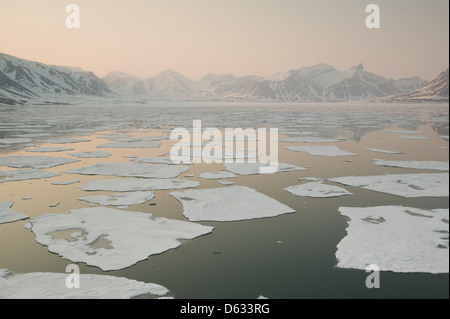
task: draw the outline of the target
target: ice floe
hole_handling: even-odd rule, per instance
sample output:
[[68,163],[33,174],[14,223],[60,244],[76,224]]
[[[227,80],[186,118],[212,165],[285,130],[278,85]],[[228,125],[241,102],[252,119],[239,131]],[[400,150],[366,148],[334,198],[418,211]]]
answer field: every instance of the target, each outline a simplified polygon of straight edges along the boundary
[[158,141],[141,141],[137,142],[113,142],[102,144],[97,146],[97,148],[159,148],[162,143]]
[[[233,173],[240,175],[249,175],[260,174],[262,167],[268,167],[268,164],[254,163],[224,163],[227,170]],[[301,171],[305,170],[305,168],[289,164],[283,163],[278,163],[277,173],[282,172]]]
[[[132,158],[131,161],[136,164],[150,163],[151,164],[166,164],[173,165],[175,164],[171,159],[170,157],[138,157],[136,158]],[[188,161],[190,162],[186,164],[192,164],[192,162]]]
[[226,171],[221,171],[219,172],[208,172],[199,174],[199,177],[205,179],[213,180],[214,179],[221,179],[234,178],[238,177],[234,174],[230,172]]
[[27,180],[36,179],[48,178],[60,175],[58,174],[47,171],[38,169],[20,169],[22,170],[0,171],[0,183],[7,182]]
[[428,140],[428,138],[427,137],[411,135],[399,135],[398,138],[410,140]]
[[26,149],[27,152],[36,152],[40,153],[55,152],[59,152],[70,151],[74,149],[59,147],[40,147],[38,148]]
[[135,205],[142,204],[153,199],[156,195],[152,192],[146,191],[147,192],[141,191],[135,192],[130,192],[108,195],[104,195],[90,196],[79,198],[79,200],[85,201],[91,203],[95,203],[104,206],[120,206],[120,208],[127,208],[130,206]]
[[159,254],[171,249],[177,248],[180,244],[179,239],[192,239],[212,232],[213,228],[193,223],[156,217],[145,213],[125,211],[103,207],[92,207],[94,208],[75,209],[66,214],[48,214],[30,220],[27,226],[36,236],[36,241],[44,246],[48,246],[48,250],[74,262],[83,262],[89,265],[98,267],[105,271],[127,268],[152,255]]
[[31,168],[36,169],[49,168],[57,166],[76,162],[80,160],[61,157],[41,156],[13,155],[15,156],[9,156],[0,158],[0,166],[6,166],[14,168]]
[[72,153],[69,155],[79,158],[106,158],[111,156],[112,154],[108,152],[102,151],[92,151],[88,152],[82,152]]
[[395,130],[391,131],[386,131],[390,133],[403,134],[423,134],[427,132],[423,131],[407,130]]
[[311,155],[318,156],[327,156],[331,157],[340,156],[357,156],[358,154],[351,153],[340,149],[336,146],[285,146],[286,149],[297,152],[305,152]]
[[2,138],[4,139],[0,139],[0,144],[16,144],[27,143],[32,142],[32,139],[28,138]]
[[144,164],[122,163],[99,163],[86,167],[68,170],[63,173],[87,175],[104,175],[109,176],[130,177],[153,178],[172,178],[176,177],[180,174],[189,170],[188,166],[178,165],[156,164]]
[[84,142],[88,142],[91,140],[81,139],[80,139],[62,138],[58,139],[53,139],[45,140],[46,143],[57,144],[71,144]]
[[89,181],[85,184],[78,187],[82,190],[87,191],[103,191],[126,192],[137,191],[160,190],[180,189],[189,188],[195,188],[199,186],[199,182],[182,179],[151,179],[130,178],[126,179],[109,179]]
[[219,183],[226,186],[235,184],[235,182],[229,181],[218,181],[218,183]]
[[366,148],[366,150],[374,152],[376,152],[388,154],[403,154],[403,152],[400,152],[388,150],[379,149],[371,148]]
[[9,270],[0,269],[0,273],[4,273],[0,277],[0,298],[3,299],[128,299],[145,295],[149,298],[157,298],[162,297],[168,294],[169,290],[162,286],[156,284],[143,282],[116,276],[88,274],[80,274],[79,281],[81,287],[74,289],[67,289],[66,283],[69,273],[46,273],[38,272],[22,274],[17,274],[8,276]]
[[353,176],[333,178],[328,179],[331,181],[350,186],[359,187],[366,189],[394,195],[411,198],[414,197],[448,197],[449,187],[449,173],[421,173],[419,174],[399,174],[372,176]]
[[340,207],[339,212],[350,219],[348,223],[347,234],[337,246],[336,258],[338,262],[337,266],[341,268],[364,269],[370,264],[375,264],[379,266],[380,270],[407,273],[411,272],[424,273],[449,273],[448,230],[449,209],[441,209],[427,210],[398,206],[379,206],[377,207]]
[[74,184],[80,182],[80,180],[71,180],[69,181],[56,181],[51,183],[51,184],[56,185],[64,186]]
[[442,138],[446,140],[449,140],[449,136],[447,135],[445,136],[439,136]]
[[406,168],[423,169],[436,170],[445,171],[449,171],[449,162],[431,161],[387,161],[383,160],[375,159],[374,165],[393,167]]
[[343,188],[331,185],[327,185],[320,182],[310,182],[304,184],[291,186],[283,189],[294,195],[304,197],[324,198],[331,197],[336,197],[348,195],[351,195],[352,193]]
[[295,137],[283,139],[278,140],[281,142],[296,143],[332,143],[341,142],[345,139],[334,139],[324,138],[312,136],[305,136],[303,137]]
[[250,188],[241,186],[232,186],[210,189],[189,190],[178,192],[171,192],[170,194],[182,203],[184,209],[183,214],[191,221],[235,221],[253,219],[278,216],[284,214],[296,212],[293,209],[273,199]]
[[11,207],[13,206],[13,202],[0,202],[0,224],[8,223],[12,222],[29,218],[29,217],[12,209]]

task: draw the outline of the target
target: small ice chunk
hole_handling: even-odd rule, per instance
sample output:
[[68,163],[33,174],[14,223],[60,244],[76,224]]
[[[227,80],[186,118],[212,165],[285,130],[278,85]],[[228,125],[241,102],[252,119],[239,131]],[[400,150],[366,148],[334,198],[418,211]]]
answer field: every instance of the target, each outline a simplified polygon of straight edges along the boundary
[[45,141],[46,143],[57,144],[69,144],[85,142],[89,142],[91,140],[81,139],[80,139],[62,138],[58,139],[50,139]]
[[105,191],[124,192],[137,191],[162,190],[192,188],[197,188],[200,184],[199,182],[182,179],[151,179],[129,178],[127,179],[109,179],[88,181],[87,183],[79,187],[81,189],[85,191]]
[[122,163],[99,163],[86,167],[68,170],[63,173],[89,175],[101,175],[110,176],[129,177],[156,178],[174,178],[190,169],[187,166],[181,165],[153,164],[144,164]]
[[[111,139],[117,142],[139,142],[156,141],[167,140],[170,138],[167,136],[156,136],[136,137],[132,137],[126,136],[128,137],[119,137],[113,138]],[[110,139],[112,138],[107,138]]]
[[348,223],[347,234],[337,246],[336,258],[338,262],[337,267],[341,268],[360,269],[364,270],[368,264],[377,264],[382,271],[390,271],[404,273],[449,273],[449,267],[448,238],[449,224],[442,221],[449,219],[449,209],[441,209],[427,210],[398,206],[380,206],[378,207],[340,207],[339,212],[350,219]]
[[230,172],[226,171],[221,171],[219,172],[208,172],[200,174],[199,177],[205,179],[211,180],[216,179],[221,179],[234,178],[238,177],[234,174]]
[[374,163],[375,165],[392,167],[407,168],[420,169],[425,169],[445,171],[449,171],[449,162],[429,161],[387,161],[376,159],[375,158]]
[[33,198],[31,197],[23,197],[20,199],[25,200],[30,200]]
[[235,182],[229,181],[218,181],[218,183],[219,183],[226,186],[235,184]]
[[108,152],[102,151],[92,151],[88,152],[84,152],[72,153],[69,155],[79,158],[106,158],[111,156],[112,154]]
[[270,299],[264,296],[260,295],[257,299],[262,299],[260,300],[266,299]]
[[80,182],[80,180],[72,180],[68,181],[57,181],[50,183],[54,185],[59,185],[64,186],[74,184]]
[[54,203],[49,205],[49,207],[53,208],[59,206],[60,205],[59,201],[58,203]]
[[0,298],[3,299],[128,299],[140,296],[149,296],[149,298],[157,298],[165,295],[170,292],[165,287],[151,283],[146,283],[121,277],[105,275],[87,274],[80,274],[80,287],[76,289],[68,289],[65,284],[68,277],[68,273],[42,273],[38,272],[6,276],[7,273],[2,269],[0,273],[5,273],[5,275],[0,277]]
[[192,177],[196,176],[194,175],[196,174],[187,174],[185,175],[183,176],[185,177],[189,177],[187,178]]
[[145,192],[141,191],[135,192],[130,192],[108,195],[89,196],[87,197],[79,198],[79,200],[85,201],[91,203],[95,203],[104,206],[118,206],[122,209],[124,209],[134,205],[142,204],[153,199],[155,197],[154,193],[149,191]]
[[27,143],[32,142],[32,139],[28,138],[2,138],[4,139],[0,139],[0,144],[16,144]]
[[[133,158],[131,161],[136,164],[150,163],[153,164],[166,164],[173,165],[175,164],[170,157],[136,157],[138,158]],[[188,163],[182,163],[185,164],[193,164],[193,162],[191,161],[186,162]]]
[[159,148],[162,143],[158,141],[149,141],[145,142],[140,141],[142,142],[112,142],[99,145],[97,148]]
[[71,163],[78,162],[79,160],[61,157],[41,156],[13,155],[15,156],[9,156],[0,158],[0,166],[6,166],[14,168],[29,168],[36,169],[49,168],[57,166]]
[[366,150],[374,152],[378,152],[388,154],[404,154],[401,152],[393,151],[380,149],[372,148],[366,148]]
[[[35,234],[37,243],[48,246],[48,250],[74,262],[83,262],[88,265],[98,267],[105,271],[123,269],[131,266],[142,260],[146,260],[149,256],[162,253],[180,246],[179,239],[192,239],[212,232],[213,227],[205,226],[188,222],[156,217],[150,214],[118,210],[104,207],[95,207],[71,210],[66,214],[48,214],[29,220],[32,226],[31,231]],[[59,238],[54,234],[62,231],[71,232],[70,240]]]
[[298,179],[300,180],[298,181],[307,180],[305,181],[319,182],[323,182],[324,180],[325,179],[314,177],[303,177]]
[[446,140],[449,140],[449,136],[447,135],[445,136],[439,136],[442,138]]
[[60,175],[58,174],[47,171],[38,169],[21,169],[23,170],[1,171],[0,172],[0,183],[25,180],[36,179],[48,178]]
[[293,209],[251,188],[240,186],[227,187],[208,189],[190,190],[178,192],[171,192],[170,194],[182,203],[184,210],[183,214],[191,221],[235,221],[278,216],[284,214],[296,212]]
[[291,146],[287,147],[287,146],[283,148],[285,148],[292,151],[299,152],[305,152],[311,155],[316,156],[327,156],[331,157],[340,156],[357,156],[358,154],[351,153],[340,149],[336,146]]
[[8,223],[12,222],[29,218],[29,217],[10,208],[13,206],[13,202],[0,202],[0,224]]
[[[260,174],[260,168],[264,166],[268,166],[268,164],[254,163],[224,163],[227,170],[233,173],[240,175],[251,175]],[[282,172],[301,171],[306,169],[304,168],[289,164],[282,163],[278,163],[277,173]]]
[[449,173],[423,173],[421,174],[400,174],[372,176],[354,176],[331,178],[328,180],[330,181],[350,186],[359,187],[366,189],[409,198],[416,197],[448,197],[449,187]]
[[428,140],[428,138],[427,137],[411,135],[399,135],[398,138],[412,140]]
[[59,147],[40,147],[38,148],[34,148],[25,150],[28,152],[36,152],[40,153],[55,152],[59,152],[70,151],[74,149]]
[[333,197],[338,197],[347,195],[351,195],[352,193],[343,188],[335,186],[329,185],[324,184],[319,182],[311,182],[303,184],[292,186],[283,189],[294,195],[304,197],[322,198]]

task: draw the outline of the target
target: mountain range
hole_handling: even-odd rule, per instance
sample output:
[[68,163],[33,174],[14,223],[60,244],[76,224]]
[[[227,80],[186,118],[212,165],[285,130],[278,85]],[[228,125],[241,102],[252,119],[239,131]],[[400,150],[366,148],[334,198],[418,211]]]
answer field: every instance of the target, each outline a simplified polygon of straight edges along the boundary
[[[40,103],[71,103],[96,100],[103,98],[122,101],[172,100],[217,101],[315,102],[329,102],[383,99],[388,102],[421,101],[448,101],[448,70],[443,72],[437,79],[429,83],[418,77],[414,77],[395,80],[386,78],[366,71],[361,64],[343,72],[325,63],[281,73],[269,77],[251,76],[240,77],[230,74],[219,75],[210,74],[197,81],[192,80],[172,70],[166,70],[155,76],[144,79],[118,71],[112,72],[100,79],[93,72],[85,71],[80,68],[56,66],[26,60],[0,53],[0,103],[7,104]],[[418,97],[428,97],[422,100]]]

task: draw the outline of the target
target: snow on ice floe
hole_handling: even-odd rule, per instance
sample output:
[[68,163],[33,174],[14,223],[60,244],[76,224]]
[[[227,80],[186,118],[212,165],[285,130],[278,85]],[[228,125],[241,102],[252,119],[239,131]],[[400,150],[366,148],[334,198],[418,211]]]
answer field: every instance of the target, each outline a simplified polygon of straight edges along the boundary
[[296,212],[293,209],[273,199],[250,188],[241,186],[232,186],[210,189],[189,190],[178,192],[171,192],[170,194],[182,203],[184,211],[183,214],[191,221],[234,221],[245,220],[278,216],[284,214]]
[[398,138],[412,140],[428,140],[428,138],[427,137],[412,135],[399,135]]
[[29,218],[29,217],[12,209],[11,207],[13,206],[13,202],[0,202],[0,224],[8,223],[12,222]]
[[374,152],[376,152],[388,154],[403,154],[403,152],[394,151],[388,150],[379,149],[371,148],[366,148],[366,150]]
[[199,174],[199,177],[205,179],[213,180],[216,179],[221,179],[234,178],[238,177],[234,174],[230,172],[226,171],[221,171],[219,172],[208,172]]
[[213,228],[193,223],[156,217],[150,214],[118,210],[104,207],[75,209],[66,214],[49,214],[32,219],[27,226],[36,236],[36,241],[44,246],[48,246],[48,250],[74,262],[83,262],[89,265],[98,267],[105,271],[123,269],[131,266],[153,255],[162,253],[180,246],[179,239],[192,239],[212,232]]
[[157,298],[165,296],[169,293],[168,289],[157,284],[151,283],[146,283],[122,277],[105,275],[85,274],[80,274],[80,287],[75,289],[68,289],[65,284],[68,277],[68,273],[48,273],[36,272],[32,273],[9,275],[9,270],[0,269],[0,298],[3,299],[129,299],[135,297],[146,295],[150,298]]
[[85,184],[78,187],[82,190],[87,191],[103,191],[126,192],[138,191],[159,190],[181,189],[198,187],[200,184],[199,182],[182,179],[151,179],[129,178],[127,179],[109,179],[89,181]]
[[57,176],[60,174],[53,173],[48,171],[37,169],[20,169],[22,170],[0,171],[0,183],[7,182],[27,180],[36,179],[50,178],[51,177]]
[[[233,173],[240,175],[249,175],[260,174],[261,167],[268,167],[268,164],[256,163],[224,163],[227,170]],[[277,173],[281,172],[285,172],[298,171],[306,170],[306,168],[284,163],[278,163]]]
[[379,266],[380,270],[407,273],[413,272],[422,273],[449,273],[448,235],[449,229],[449,209],[441,209],[427,210],[398,206],[379,206],[377,207],[340,207],[339,212],[350,219],[348,223],[347,234],[337,246],[336,257],[338,261],[337,266],[340,268],[365,269],[368,264],[375,264]]
[[28,149],[25,151],[30,152],[46,153],[49,152],[59,152],[70,151],[74,149],[59,147],[39,147],[37,148]]
[[155,141],[139,141],[137,142],[113,142],[102,144],[97,146],[97,148],[159,148],[162,143],[163,142]]
[[152,200],[155,196],[154,192],[146,191],[147,192],[141,191],[135,192],[130,192],[108,195],[87,196],[87,197],[80,198],[78,199],[86,202],[98,204],[104,206],[118,206],[121,208],[127,208],[133,205],[143,204],[148,201]]
[[57,181],[50,183],[54,185],[65,186],[73,184],[80,182],[80,180],[72,180],[68,181]]
[[312,136],[304,136],[302,137],[295,137],[283,139],[278,140],[281,142],[296,143],[334,143],[341,142],[345,139],[334,139],[324,138]]
[[283,189],[294,195],[304,197],[324,198],[331,197],[338,197],[347,195],[351,195],[352,193],[343,188],[335,186],[329,185],[324,184],[320,182],[311,182],[303,184],[291,186]]
[[79,158],[106,158],[111,156],[112,154],[108,152],[102,151],[91,151],[87,152],[82,152],[72,153],[69,155]]
[[32,139],[28,138],[3,138],[1,139],[0,140],[0,144],[19,144],[32,142]]
[[372,176],[354,176],[331,178],[328,180],[330,181],[350,186],[359,187],[370,190],[409,198],[416,197],[448,197],[449,187],[449,173],[422,173],[420,174],[399,174]]
[[104,175],[109,176],[130,177],[153,178],[175,178],[180,174],[189,170],[188,166],[178,165],[156,164],[144,164],[122,163],[101,163],[81,168],[73,169],[63,172],[65,173],[87,175]]
[[392,167],[407,168],[420,169],[425,169],[445,171],[449,171],[449,162],[429,161],[387,161],[376,159],[375,158],[374,163],[375,165]]
[[13,155],[15,156],[9,156],[0,158],[0,166],[6,166],[14,168],[29,168],[36,169],[49,168],[57,166],[76,162],[80,160],[61,157],[43,156]]
[[358,154],[351,153],[340,149],[336,146],[287,146],[283,148],[285,148],[292,151],[299,152],[305,152],[311,155],[316,156],[327,156],[331,157],[340,156],[357,156]]
[[53,139],[45,140],[46,143],[57,144],[71,144],[84,142],[88,142],[91,140],[81,139],[61,138],[58,138],[60,139]]

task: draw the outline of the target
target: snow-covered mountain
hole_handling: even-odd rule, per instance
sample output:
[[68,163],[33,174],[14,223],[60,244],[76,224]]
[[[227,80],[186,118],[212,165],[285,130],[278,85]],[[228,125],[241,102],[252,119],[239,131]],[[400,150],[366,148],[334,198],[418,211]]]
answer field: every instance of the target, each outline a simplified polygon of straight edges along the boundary
[[448,67],[445,71],[441,72],[439,76],[435,79],[429,83],[418,89],[405,93],[387,97],[380,99],[380,101],[387,102],[448,102],[449,100],[449,70]]
[[311,67],[307,67],[297,70],[293,70],[256,81],[239,87],[226,97],[226,99],[251,100],[288,101],[337,101],[362,100],[396,94],[420,87],[427,82],[417,77],[398,80],[387,79],[377,75],[365,71],[361,64],[346,71],[340,71],[331,66],[324,64],[319,64]]
[[93,97],[116,96],[102,80],[97,77],[94,73],[77,68],[48,65],[42,63],[30,61],[5,54],[0,53],[0,96],[4,99],[29,99],[47,101],[63,100],[69,97]]

